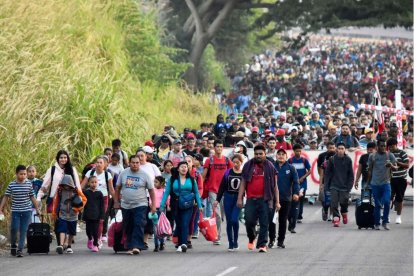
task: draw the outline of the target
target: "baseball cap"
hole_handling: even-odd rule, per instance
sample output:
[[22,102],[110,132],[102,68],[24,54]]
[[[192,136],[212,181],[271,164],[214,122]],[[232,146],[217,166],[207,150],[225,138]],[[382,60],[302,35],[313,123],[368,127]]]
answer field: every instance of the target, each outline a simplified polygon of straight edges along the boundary
[[154,143],[150,140],[148,140],[145,142],[145,146],[154,147]]
[[277,136],[284,136],[285,134],[285,130],[283,129],[278,129],[276,135]]
[[259,128],[258,127],[254,127],[250,130],[253,132],[259,132]]
[[282,148],[281,148],[277,150],[277,154],[280,152],[285,152],[283,153],[287,154],[286,150]]
[[187,138],[188,140],[195,139],[195,135],[191,132],[190,131],[187,135]]
[[365,134],[369,133],[373,133],[373,129],[371,128],[365,128],[364,133]]
[[170,141],[168,137],[164,135],[161,137],[161,142],[169,142]]
[[180,139],[175,139],[172,144],[174,145],[177,144],[181,144],[182,143]]
[[145,153],[151,154],[155,151],[149,146],[144,146],[142,149]]

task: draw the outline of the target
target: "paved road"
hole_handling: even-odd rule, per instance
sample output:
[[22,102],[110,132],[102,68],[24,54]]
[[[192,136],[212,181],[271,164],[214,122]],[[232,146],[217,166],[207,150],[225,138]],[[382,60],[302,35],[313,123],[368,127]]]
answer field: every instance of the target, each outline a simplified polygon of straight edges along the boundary
[[[287,249],[271,249],[266,255],[247,251],[247,240],[243,224],[240,240],[241,248],[239,252],[226,252],[226,245],[214,246],[201,238],[193,242],[195,248],[186,253],[177,253],[169,243],[167,250],[161,253],[155,253],[147,251],[138,256],[115,255],[111,249],[106,247],[98,254],[87,251],[85,244],[85,233],[81,232],[74,247],[75,254],[59,256],[54,251],[49,255],[33,255],[22,258],[8,257],[0,257],[0,275],[101,275],[109,272],[118,275],[258,275],[276,274],[283,275],[413,275],[413,206],[407,206],[404,211],[402,225],[391,224],[391,231],[358,230],[352,215],[349,224],[338,228],[333,228],[331,224],[320,220],[320,207],[306,205],[303,224],[298,225],[296,234],[288,234],[285,242]],[[395,221],[395,213],[391,213],[391,221]],[[354,213],[354,207],[350,207],[350,214]]]

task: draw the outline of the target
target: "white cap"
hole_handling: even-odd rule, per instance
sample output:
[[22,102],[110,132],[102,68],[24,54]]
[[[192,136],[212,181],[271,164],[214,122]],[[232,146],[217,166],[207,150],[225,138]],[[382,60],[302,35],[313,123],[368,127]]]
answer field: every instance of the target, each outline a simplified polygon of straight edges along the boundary
[[284,123],[281,128],[285,129],[289,129],[290,128],[290,124],[286,123]]
[[147,153],[151,154],[155,151],[149,146],[145,146],[141,149],[146,153]]

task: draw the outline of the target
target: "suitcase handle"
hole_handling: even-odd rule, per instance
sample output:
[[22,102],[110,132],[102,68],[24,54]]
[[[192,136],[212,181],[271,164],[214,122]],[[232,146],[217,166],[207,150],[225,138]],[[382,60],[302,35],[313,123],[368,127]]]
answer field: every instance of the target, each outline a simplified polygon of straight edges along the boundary
[[36,216],[40,217],[41,221],[41,223],[44,223],[44,215],[40,214],[41,215],[35,214],[33,215],[34,221]]

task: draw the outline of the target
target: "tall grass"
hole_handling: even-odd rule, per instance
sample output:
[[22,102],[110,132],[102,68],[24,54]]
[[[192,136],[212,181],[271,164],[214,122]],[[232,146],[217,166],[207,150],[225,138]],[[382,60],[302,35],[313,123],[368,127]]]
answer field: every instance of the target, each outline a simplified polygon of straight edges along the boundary
[[139,3],[125,0],[112,1],[96,0],[74,0],[70,1],[58,0],[22,0],[16,1],[0,0],[0,191],[4,191],[7,184],[14,176],[14,169],[17,164],[36,164],[40,175],[52,164],[57,151],[62,148],[69,150],[76,166],[80,169],[115,138],[121,138],[125,149],[131,152],[153,133],[160,132],[164,124],[171,123],[181,130],[184,126],[195,127],[202,121],[212,121],[217,108],[211,106],[205,96],[196,96],[179,88],[172,80],[186,67],[182,64],[176,64],[168,58],[175,50],[160,46],[157,29],[151,14],[144,14],[139,11]]

